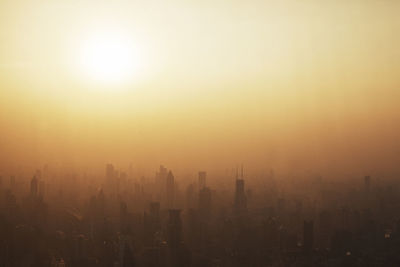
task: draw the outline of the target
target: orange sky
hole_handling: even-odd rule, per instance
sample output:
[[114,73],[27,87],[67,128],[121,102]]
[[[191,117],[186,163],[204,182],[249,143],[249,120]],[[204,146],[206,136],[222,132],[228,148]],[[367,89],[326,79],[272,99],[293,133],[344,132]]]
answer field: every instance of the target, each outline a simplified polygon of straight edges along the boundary
[[[13,0],[0,2],[0,156],[2,169],[18,164],[42,164],[46,162],[133,162],[152,167],[162,163],[178,168],[183,165],[204,169],[219,166],[230,167],[241,161],[250,167],[271,166],[286,168],[326,170],[339,169],[360,172],[382,171],[395,172],[400,158],[399,118],[400,78],[400,2],[396,1],[265,1],[204,1],[195,4],[184,1],[112,1],[42,1],[38,2]],[[120,31],[132,38],[140,54],[141,71],[132,73],[127,81],[104,84],[92,82],[85,76],[79,63],[79,52],[88,34]]]

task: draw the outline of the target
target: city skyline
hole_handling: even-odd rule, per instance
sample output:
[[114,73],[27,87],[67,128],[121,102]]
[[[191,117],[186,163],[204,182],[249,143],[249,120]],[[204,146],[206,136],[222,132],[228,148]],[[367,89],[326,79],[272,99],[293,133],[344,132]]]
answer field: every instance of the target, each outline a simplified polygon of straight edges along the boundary
[[400,266],[400,34],[400,0],[304,0],[206,0],[202,1],[160,0],[135,1],[127,0],[0,0],[0,267],[329,267]]

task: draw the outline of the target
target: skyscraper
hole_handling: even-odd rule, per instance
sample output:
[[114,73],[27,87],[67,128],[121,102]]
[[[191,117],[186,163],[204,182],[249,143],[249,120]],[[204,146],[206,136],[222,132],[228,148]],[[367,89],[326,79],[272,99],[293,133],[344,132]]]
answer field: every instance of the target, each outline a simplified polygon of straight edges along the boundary
[[190,253],[186,247],[183,243],[182,236],[182,223],[180,215],[181,210],[177,209],[169,209],[169,218],[167,226],[167,242],[168,248],[167,265],[165,266],[171,267],[186,266],[190,266]]
[[116,192],[117,187],[116,178],[117,178],[116,171],[114,168],[113,164],[110,164],[110,163],[106,165],[106,170],[105,185],[104,190],[106,194],[115,194]]
[[311,251],[313,247],[314,236],[313,225],[314,227],[313,221],[304,221],[303,230],[303,247],[305,252],[309,252]]
[[38,193],[38,180],[35,175],[31,180],[31,184],[30,189],[31,195],[32,197],[36,197]]
[[236,173],[236,188],[235,192],[234,205],[235,213],[238,214],[243,214],[247,209],[247,200],[244,187],[245,187],[243,176],[243,167],[242,165],[241,172],[241,177],[239,180],[238,173]]
[[206,219],[210,216],[211,206],[211,191],[209,187],[203,187],[199,192],[199,207],[198,205],[200,215],[203,220],[208,220]]
[[159,215],[160,211],[160,203],[158,202],[151,202],[150,205],[150,215],[151,217],[156,219],[159,220],[160,214]]
[[174,177],[171,171],[169,171],[167,176],[166,183],[166,194],[167,208],[171,208],[170,209],[174,207],[174,198],[175,190]]
[[181,211],[182,210],[176,209],[170,209],[169,212],[169,218],[167,228],[167,238],[168,246],[171,248],[178,248],[182,240],[182,223],[180,215]]
[[198,174],[198,180],[199,186],[199,190],[202,190],[205,186],[206,188],[206,172],[204,171],[200,171]]
[[162,165],[160,165],[159,170],[160,171],[156,172],[155,181],[156,198],[159,202],[162,198],[164,198],[166,190],[166,181],[168,173],[168,170]]

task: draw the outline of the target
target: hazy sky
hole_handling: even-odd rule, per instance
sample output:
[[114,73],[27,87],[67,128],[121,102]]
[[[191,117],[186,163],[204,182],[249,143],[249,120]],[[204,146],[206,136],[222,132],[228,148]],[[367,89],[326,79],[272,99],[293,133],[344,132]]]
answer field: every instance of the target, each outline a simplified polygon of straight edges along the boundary
[[[364,172],[375,170],[395,171],[400,159],[400,15],[400,1],[197,1],[95,1],[36,1],[2,0],[0,5],[0,157],[3,167],[16,162],[40,164],[57,161],[136,162],[143,165],[169,164],[172,168],[184,163],[197,168],[205,168],[219,164],[230,166],[242,161],[249,166],[273,165],[281,167],[309,169],[329,169],[336,168]],[[91,81],[84,73],[80,61],[82,47],[88,37],[97,32],[108,34],[113,33],[129,36],[137,53],[139,70],[133,71],[128,80],[105,84]]]

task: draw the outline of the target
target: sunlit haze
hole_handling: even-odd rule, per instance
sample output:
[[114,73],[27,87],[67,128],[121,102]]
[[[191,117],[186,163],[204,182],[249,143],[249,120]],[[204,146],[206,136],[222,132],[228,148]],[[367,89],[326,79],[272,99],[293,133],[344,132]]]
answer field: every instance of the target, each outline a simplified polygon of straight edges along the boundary
[[305,267],[324,266],[400,266],[400,0],[204,0],[200,1],[166,0],[133,1],[129,0],[0,0],[0,267],[232,267],[255,266]]
[[336,168],[345,172],[364,172],[371,169],[389,172],[396,171],[399,146],[399,85],[400,39],[398,33],[400,25],[398,1],[297,1],[207,1],[189,3],[177,1],[147,1],[143,3],[128,1],[1,1],[0,7],[1,145],[3,167],[16,168],[16,164],[42,164],[56,162],[82,163],[86,161],[98,164],[111,161],[126,164],[132,161],[145,166],[156,166],[162,162],[174,166],[226,168],[241,162],[262,169],[265,163],[284,169],[299,168],[303,170]]

